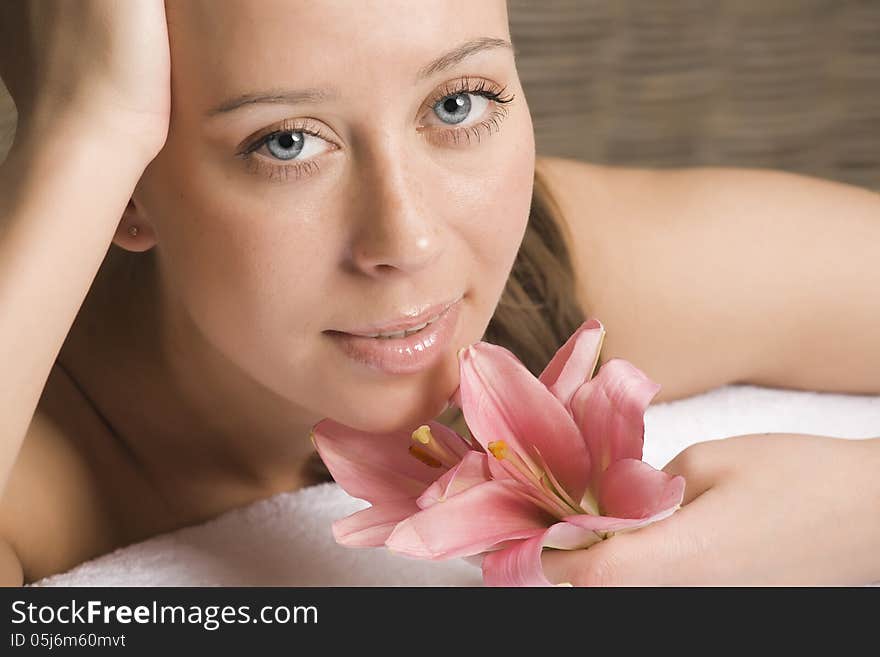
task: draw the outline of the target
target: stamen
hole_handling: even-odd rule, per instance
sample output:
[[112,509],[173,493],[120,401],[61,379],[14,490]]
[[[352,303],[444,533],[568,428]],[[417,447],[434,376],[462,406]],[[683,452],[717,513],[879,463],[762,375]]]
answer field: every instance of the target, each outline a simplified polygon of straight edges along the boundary
[[532,444],[532,448],[543,471],[541,482],[550,494],[558,498],[564,505],[568,506],[573,513],[577,514],[583,511],[579,508],[568,493],[562,486],[556,478],[537,447]]
[[581,508],[590,514],[598,516],[602,514],[597,500],[588,487],[580,502]]
[[505,441],[501,440],[490,441],[487,446],[492,455],[499,461],[501,466],[517,481],[524,486],[523,494],[530,498],[536,505],[542,508],[555,517],[560,518],[572,514],[572,510],[557,496],[550,494],[539,478],[534,473],[518,456],[516,452],[510,449]]
[[436,468],[440,468],[443,464],[438,460],[415,445],[410,445],[408,452],[417,459],[430,467]]
[[488,447],[493,456],[498,460],[502,460],[506,458],[508,449],[505,441],[501,440],[497,440],[489,443]]
[[508,444],[503,440],[489,442],[488,449],[500,460],[505,460],[509,462],[527,477],[531,481],[540,487],[540,479],[543,473],[540,467],[534,463],[528,455],[524,455],[516,450],[509,448]]
[[552,479],[546,472],[541,479],[544,494],[556,504],[562,511],[562,515],[578,515],[581,511],[567,502],[565,497],[560,495],[560,491],[553,483]]
[[429,444],[432,439],[432,435],[430,429],[427,425],[422,425],[412,433],[412,439],[425,445]]
[[532,500],[538,506],[542,508],[551,515],[559,519],[572,514],[572,510],[565,505],[556,497],[550,495],[544,490],[532,486],[527,490],[523,490],[522,494]]
[[518,452],[510,448],[504,439],[489,442],[487,446],[492,455],[508,467],[514,469],[522,474],[526,480],[530,482],[539,489],[541,489],[541,483],[540,479],[543,474],[539,469],[538,472],[522,459]]
[[450,449],[434,437],[428,425],[422,425],[412,432],[411,438],[417,445],[412,446],[422,450],[423,454],[428,455],[441,464],[450,468],[455,466],[461,459],[454,454]]

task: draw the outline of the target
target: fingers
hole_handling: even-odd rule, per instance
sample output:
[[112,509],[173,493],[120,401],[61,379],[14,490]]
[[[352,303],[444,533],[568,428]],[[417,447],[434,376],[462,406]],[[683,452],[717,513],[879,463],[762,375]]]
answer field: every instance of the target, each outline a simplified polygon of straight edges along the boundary
[[685,487],[682,505],[687,505],[715,485],[719,479],[715,468],[710,465],[710,458],[713,445],[706,443],[697,443],[688,447],[671,460],[662,470],[671,475],[682,475],[685,480]]
[[706,536],[696,531],[695,519],[700,510],[694,507],[683,507],[667,518],[649,526],[629,532],[619,533],[586,549],[576,550],[544,550],[541,559],[546,577],[554,584],[569,583],[576,586],[696,586],[710,583],[713,578],[711,571],[711,557]]
[[[723,505],[719,492],[715,489],[724,473],[724,462],[718,458],[718,442],[708,441],[689,446],[669,462],[662,470],[670,475],[682,475],[685,480],[685,489],[681,508],[664,520],[630,532],[621,532],[586,549],[578,550],[544,550],[541,558],[546,577],[555,584],[568,583],[577,586],[647,586],[702,585],[709,584],[720,576],[720,565],[712,556],[711,545],[712,539],[702,520],[707,504]],[[690,504],[699,498],[699,503]]]

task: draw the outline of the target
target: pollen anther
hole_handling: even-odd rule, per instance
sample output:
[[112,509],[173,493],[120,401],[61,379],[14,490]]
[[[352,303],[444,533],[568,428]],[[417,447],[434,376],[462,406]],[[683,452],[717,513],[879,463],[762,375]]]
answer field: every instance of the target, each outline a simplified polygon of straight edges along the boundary
[[428,425],[422,425],[412,433],[412,439],[424,445],[431,443],[434,439],[432,434]]
[[420,450],[420,452],[440,464],[450,468],[457,464],[460,459],[445,445],[434,436],[429,425],[422,425],[412,432],[411,437],[415,444],[413,446]]
[[488,448],[495,458],[499,460],[502,460],[507,457],[507,443],[503,440],[496,440],[488,443]]

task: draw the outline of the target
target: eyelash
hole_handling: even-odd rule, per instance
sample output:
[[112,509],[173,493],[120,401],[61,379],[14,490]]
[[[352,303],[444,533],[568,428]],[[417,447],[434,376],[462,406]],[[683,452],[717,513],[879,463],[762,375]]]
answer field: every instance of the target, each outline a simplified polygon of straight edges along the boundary
[[[494,126],[496,132],[500,130],[500,121],[509,114],[506,105],[514,100],[514,95],[504,96],[507,87],[496,89],[494,85],[483,80],[474,81],[468,75],[446,84],[429,102],[429,109],[433,109],[442,100],[462,94],[478,95],[486,98],[494,103],[495,107],[490,115],[478,123],[463,128],[439,129],[432,127],[428,130],[440,132],[439,138],[443,143],[453,142],[457,144],[464,137],[469,144],[473,135],[480,142],[483,129],[490,135]],[[313,126],[306,120],[286,120],[277,128],[255,138],[236,156],[246,160],[248,172],[264,175],[271,181],[283,181],[290,178],[297,179],[311,175],[319,170],[317,162],[313,159],[286,165],[277,165],[271,164],[255,152],[275,136],[292,133],[302,133],[318,137],[332,144],[332,140],[325,136],[317,126]]]

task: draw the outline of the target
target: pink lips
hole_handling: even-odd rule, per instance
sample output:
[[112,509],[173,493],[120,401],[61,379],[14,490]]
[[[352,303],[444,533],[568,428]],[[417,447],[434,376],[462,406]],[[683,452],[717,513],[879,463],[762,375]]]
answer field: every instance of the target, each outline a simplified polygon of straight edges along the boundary
[[409,326],[416,326],[442,311],[439,318],[414,334],[400,338],[371,338],[346,332],[334,331],[327,332],[349,358],[370,368],[390,374],[409,374],[418,372],[431,366],[446,353],[453,341],[462,303],[460,298],[443,310],[443,306],[429,308],[413,319],[383,327],[360,329],[365,333],[389,332],[405,330]]
[[398,332],[411,329],[423,323],[444,311],[461,298],[461,296],[452,301],[440,304],[436,304],[423,308],[417,313],[408,313],[404,316],[396,320],[382,324],[374,324],[343,332],[353,335],[367,336],[379,333],[387,333]]

